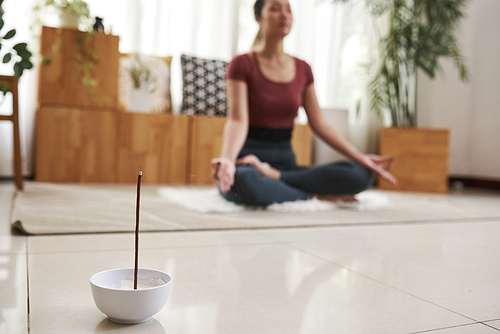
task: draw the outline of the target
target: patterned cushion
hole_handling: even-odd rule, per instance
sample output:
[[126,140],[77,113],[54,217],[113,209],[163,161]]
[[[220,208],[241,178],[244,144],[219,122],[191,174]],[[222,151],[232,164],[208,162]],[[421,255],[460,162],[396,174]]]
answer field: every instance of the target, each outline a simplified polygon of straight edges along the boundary
[[225,116],[227,111],[224,75],[227,63],[219,60],[215,60],[203,59],[185,55],[181,55],[181,61],[183,80],[183,99],[181,113],[192,115],[197,114],[216,116]]

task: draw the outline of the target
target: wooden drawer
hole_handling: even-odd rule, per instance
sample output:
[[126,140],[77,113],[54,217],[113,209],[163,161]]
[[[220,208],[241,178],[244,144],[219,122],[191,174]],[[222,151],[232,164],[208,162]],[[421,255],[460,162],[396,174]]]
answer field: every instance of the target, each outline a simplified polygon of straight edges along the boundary
[[187,180],[188,133],[190,118],[182,115],[129,113],[118,113],[117,167],[116,182],[121,183],[136,183],[138,171],[143,170],[143,182],[155,184],[185,184]]
[[36,181],[57,182],[114,182],[115,172],[115,158],[117,113],[109,111],[94,111],[60,108],[41,108],[36,114],[36,164],[35,177]]

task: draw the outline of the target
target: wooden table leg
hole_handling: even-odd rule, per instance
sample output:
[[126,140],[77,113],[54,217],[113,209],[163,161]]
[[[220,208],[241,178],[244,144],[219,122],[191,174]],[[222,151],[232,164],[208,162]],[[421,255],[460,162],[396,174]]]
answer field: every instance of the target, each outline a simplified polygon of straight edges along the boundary
[[16,188],[19,190],[23,190],[23,180],[22,169],[21,156],[20,135],[19,124],[18,101],[18,90],[17,79],[12,86],[11,90],[13,97],[13,143],[14,153],[13,151],[14,159],[14,173]]

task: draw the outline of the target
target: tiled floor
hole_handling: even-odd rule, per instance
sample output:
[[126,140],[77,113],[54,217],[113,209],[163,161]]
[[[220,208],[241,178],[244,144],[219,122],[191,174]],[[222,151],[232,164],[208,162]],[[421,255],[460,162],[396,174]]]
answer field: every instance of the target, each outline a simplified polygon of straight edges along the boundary
[[[10,182],[1,182],[0,187],[0,333],[185,333],[427,333],[446,334],[500,333],[500,219],[476,220],[458,222],[264,230],[162,233],[142,233],[141,238],[140,267],[167,271],[173,278],[172,292],[164,309],[146,324],[123,326],[112,324],[94,305],[88,280],[92,274],[108,269],[133,266],[133,234],[74,235],[26,237],[12,234],[8,224],[14,187]],[[495,206],[500,205],[500,194],[491,192],[466,192],[459,197],[465,200]]]

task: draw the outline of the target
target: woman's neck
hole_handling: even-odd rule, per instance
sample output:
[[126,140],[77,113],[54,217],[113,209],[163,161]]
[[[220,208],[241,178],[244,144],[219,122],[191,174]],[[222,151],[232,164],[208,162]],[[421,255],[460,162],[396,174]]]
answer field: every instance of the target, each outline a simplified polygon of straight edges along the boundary
[[285,55],[283,48],[283,39],[281,38],[277,39],[267,38],[265,40],[264,38],[262,45],[260,49],[257,53],[258,53],[260,57],[271,60],[274,59],[282,59]]

